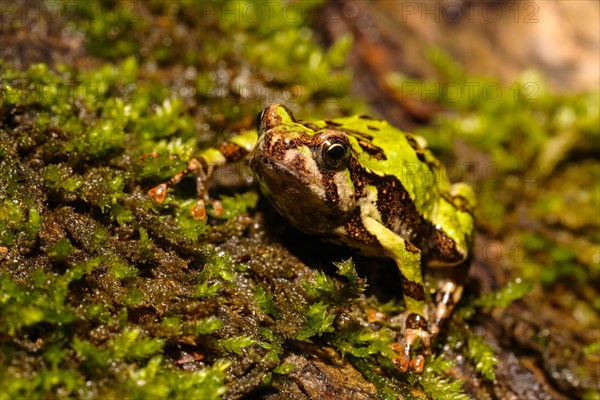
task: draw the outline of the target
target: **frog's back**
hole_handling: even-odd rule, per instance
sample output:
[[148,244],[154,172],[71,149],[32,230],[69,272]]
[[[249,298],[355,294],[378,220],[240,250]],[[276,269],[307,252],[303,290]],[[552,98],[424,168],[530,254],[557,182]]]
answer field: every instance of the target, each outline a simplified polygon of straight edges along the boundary
[[359,164],[370,173],[393,180],[397,180],[398,185],[404,189],[414,204],[418,212],[425,218],[429,218],[442,191],[449,190],[449,183],[442,181],[446,178],[441,172],[440,163],[426,147],[426,142],[422,137],[404,132],[385,121],[376,119],[363,115],[350,116],[317,122],[320,126],[343,131],[356,140],[352,142]]

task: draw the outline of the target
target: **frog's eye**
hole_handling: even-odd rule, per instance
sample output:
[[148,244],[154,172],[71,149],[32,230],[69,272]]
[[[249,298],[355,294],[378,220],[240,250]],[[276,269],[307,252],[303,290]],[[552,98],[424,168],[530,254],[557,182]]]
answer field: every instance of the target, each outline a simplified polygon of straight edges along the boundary
[[271,127],[267,125],[267,118],[265,118],[268,110],[270,109],[266,108],[257,114],[256,118],[256,122],[255,120],[254,126],[259,135],[264,132],[270,129]]
[[257,114],[256,117],[256,121],[254,121],[254,126],[258,132],[259,130],[260,132],[260,121],[262,121],[262,117],[265,112],[265,110],[263,110]]
[[345,136],[337,135],[330,135],[325,137],[319,149],[319,158],[323,166],[330,169],[338,169],[345,165],[346,162],[350,153],[350,146]]

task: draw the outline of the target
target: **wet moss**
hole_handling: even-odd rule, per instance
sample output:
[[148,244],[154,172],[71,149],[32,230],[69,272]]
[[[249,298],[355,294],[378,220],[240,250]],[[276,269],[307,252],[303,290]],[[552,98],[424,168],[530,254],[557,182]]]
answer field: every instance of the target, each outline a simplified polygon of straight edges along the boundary
[[[364,112],[362,102],[349,94],[352,75],[344,60],[351,41],[347,36],[323,50],[306,20],[246,20],[244,25],[208,13],[192,3],[101,3],[99,13],[79,2],[72,28],[85,34],[87,52],[95,57],[90,65],[35,64],[20,72],[2,61],[0,107],[0,334],[2,395],[11,398],[81,397],[88,398],[237,398],[283,387],[296,394],[286,378],[296,371],[291,355],[307,353],[310,343],[336,351],[376,387],[381,398],[464,398],[461,381],[449,377],[453,362],[432,356],[422,377],[399,373],[390,361],[398,329],[392,318],[403,310],[397,302],[384,303],[368,292],[351,259],[330,265],[331,257],[311,263],[287,245],[254,188],[221,193],[225,213],[206,222],[189,217],[195,194],[192,179],[186,179],[159,205],[144,194],[148,188],[181,170],[195,150],[252,127],[256,112],[269,102],[283,101],[307,118]],[[596,196],[585,188],[597,185],[597,97],[593,95],[555,95],[547,91],[540,80],[526,75],[512,91],[493,104],[478,89],[472,102],[445,101],[452,111],[440,116],[435,126],[421,130],[437,153],[463,162],[470,160],[460,144],[502,169],[502,178],[492,179],[482,174],[472,181],[479,194],[479,229],[499,240],[519,237],[519,243],[536,244],[521,248],[513,273],[539,283],[529,296],[535,301],[557,286],[578,294],[571,304],[584,318],[583,328],[597,323],[597,289],[588,287],[598,279]],[[451,321],[449,335],[458,356],[467,357],[481,376],[494,380],[494,354],[482,340],[470,338],[468,326],[479,310],[506,307],[529,291],[528,284],[515,284],[477,299],[472,295]],[[440,82],[474,82],[440,52],[431,55],[442,71]],[[539,102],[529,102],[530,82],[540,85]],[[535,224],[512,224],[522,212]],[[297,4],[308,14],[318,3],[302,2]],[[245,2],[215,2],[219,7],[244,6]],[[366,319],[369,309],[382,314],[374,323]],[[494,81],[477,78],[480,88]],[[586,343],[586,355],[598,350]]]
[[[300,102],[312,101],[317,89],[324,100],[334,94],[311,86],[317,72],[347,91],[350,75],[341,67],[348,41],[338,43],[328,54],[316,45],[310,29],[296,36],[299,26],[276,24],[243,29],[216,19],[197,39],[214,44],[188,64],[202,69],[189,78],[188,87],[196,97],[180,96],[149,71],[149,63],[172,64],[171,56],[189,46],[185,43],[173,52],[161,44],[139,57],[148,20],[129,18],[120,5],[108,6],[97,16],[85,14],[91,9],[79,6],[77,27],[88,35],[88,52],[116,61],[89,68],[61,65],[36,64],[20,72],[3,63],[0,138],[2,178],[0,240],[4,250],[0,278],[2,290],[2,380],[12,382],[1,390],[10,397],[42,398],[49,396],[160,398],[176,397],[216,398],[228,391],[231,398],[255,389],[269,373],[284,374],[290,369],[280,365],[285,341],[300,331],[304,305],[302,287],[294,284],[275,295],[271,290],[282,283],[256,281],[259,275],[278,276],[268,269],[255,272],[219,248],[223,243],[245,237],[248,223],[241,222],[256,205],[258,194],[253,190],[222,197],[225,214],[207,225],[188,216],[194,198],[184,186],[159,206],[145,195],[148,183],[163,180],[182,168],[198,144],[217,141],[214,129],[222,131],[227,124],[242,123],[232,131],[251,127],[253,116],[263,103],[230,82],[215,82],[213,61],[202,58],[208,55],[236,63],[262,57],[265,69],[282,68],[270,93],[279,95],[295,87]],[[297,58],[318,57],[320,70],[300,76],[283,70],[283,56],[265,57],[272,44],[294,39]],[[232,37],[241,33],[257,45],[241,47],[247,52],[237,62],[220,40],[209,40],[224,31]],[[242,107],[223,107],[221,96],[209,89],[218,84],[228,85],[227,91],[245,97]],[[241,247],[240,261],[260,252],[247,244]],[[166,6],[153,6],[151,19],[171,10]],[[275,329],[273,316],[282,316],[285,323]],[[190,107],[199,100],[209,105],[209,109]],[[281,269],[281,275],[290,278],[291,269]],[[181,3],[186,10],[196,12],[197,8]]]

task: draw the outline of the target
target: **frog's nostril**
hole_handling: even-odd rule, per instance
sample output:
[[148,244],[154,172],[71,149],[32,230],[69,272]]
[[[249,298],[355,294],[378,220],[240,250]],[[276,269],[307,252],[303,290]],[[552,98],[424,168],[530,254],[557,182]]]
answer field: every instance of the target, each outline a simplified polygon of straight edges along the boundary
[[288,149],[296,148],[297,147],[296,144],[295,140],[294,140],[290,138],[286,138],[284,144],[285,142],[285,147]]

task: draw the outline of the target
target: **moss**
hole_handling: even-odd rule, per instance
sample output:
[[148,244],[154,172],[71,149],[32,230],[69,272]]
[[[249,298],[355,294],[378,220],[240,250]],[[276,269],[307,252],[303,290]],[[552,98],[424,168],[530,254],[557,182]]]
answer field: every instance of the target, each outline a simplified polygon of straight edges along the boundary
[[516,280],[507,284],[496,292],[487,293],[483,296],[471,302],[472,305],[477,307],[498,308],[506,308],[515,301],[525,296],[532,290],[533,284],[531,281],[527,281],[517,278]]
[[600,399],[600,392],[596,391],[588,391],[590,392],[586,392],[583,397],[584,400],[595,400]]
[[224,351],[230,353],[234,353],[241,356],[244,348],[257,344],[258,342],[250,336],[245,336],[243,335],[218,341],[218,346]]
[[305,325],[295,338],[299,340],[308,340],[314,336],[320,336],[324,333],[333,331],[333,323],[335,316],[328,308],[326,304],[319,302],[310,305],[304,312],[306,319]]
[[413,380],[418,382],[422,386],[424,391],[428,396],[429,398],[437,400],[466,400],[470,398],[462,391],[463,382],[459,380],[453,380],[446,378],[444,378],[441,372],[451,367],[451,363],[435,358],[437,359],[430,360],[429,365],[422,375],[418,377],[413,377]]
[[493,350],[484,342],[483,338],[479,336],[469,335],[467,339],[468,356],[472,361],[475,366],[475,370],[489,381],[494,382],[496,378],[495,371],[494,369],[497,363],[497,359]]
[[[440,357],[428,357],[426,372],[420,377],[399,373],[390,361],[397,330],[391,319],[403,310],[399,301],[385,303],[365,292],[366,285],[351,260],[325,265],[305,259],[314,269],[292,256],[280,234],[254,189],[243,188],[233,193],[217,191],[226,213],[200,222],[188,216],[196,194],[190,177],[171,191],[162,205],[145,196],[146,189],[180,171],[196,150],[253,126],[255,113],[268,102],[284,101],[307,118],[350,114],[366,110],[362,102],[349,94],[352,75],[344,60],[352,40],[345,36],[326,49],[319,46],[307,18],[290,21],[245,20],[243,24],[203,13],[202,4],[158,2],[152,4],[107,2],[88,7],[77,2],[72,28],[85,34],[87,54],[98,57],[85,66],[36,64],[20,72],[3,62],[0,74],[0,282],[1,364],[2,398],[85,397],[89,398],[209,398],[250,396],[275,376],[293,373],[292,365],[281,360],[308,341],[337,350],[375,385],[383,398],[464,398],[461,382],[448,377],[453,363]],[[568,291],[576,292],[600,272],[597,254],[597,190],[587,193],[582,187],[597,187],[598,95],[553,95],[536,75],[524,75],[514,87],[499,86],[493,79],[468,77],[441,52],[431,51],[432,62],[440,67],[440,83],[457,82],[463,91],[478,83],[473,100],[454,101],[447,91],[439,94],[451,112],[440,114],[434,125],[418,130],[445,159],[471,160],[455,143],[466,144],[503,171],[498,179],[488,176],[485,169],[471,181],[479,195],[478,219],[481,230],[497,239],[532,244],[516,248],[515,275],[526,278],[463,305],[448,326],[456,343],[468,341],[455,349],[487,380],[494,379],[494,354],[482,340],[471,337],[468,326],[479,309],[505,307],[530,292],[531,281],[543,281],[531,291],[531,297],[569,281]],[[510,226],[523,207],[517,200],[523,198],[528,217],[540,224]],[[485,85],[502,88],[503,95],[495,102],[488,101]],[[591,291],[580,302],[598,311],[597,291]],[[434,82],[419,82],[396,76],[391,82],[436,87]],[[385,317],[372,323],[364,318],[371,308]],[[237,2],[212,2],[216,9],[249,4]],[[307,16],[318,3],[301,2],[297,4]],[[531,102],[531,82],[538,90],[537,102]],[[555,235],[558,230],[576,235]],[[587,354],[598,349],[588,344]]]
[[68,238],[60,238],[52,248],[48,252],[49,256],[57,261],[63,261],[67,259],[71,255],[73,250],[73,246]]
[[367,362],[365,359],[357,358],[353,362],[361,373],[371,382],[376,386],[379,396],[384,399],[397,399],[399,392],[411,393],[409,390],[403,390],[392,380],[386,376],[382,376],[372,364]]

